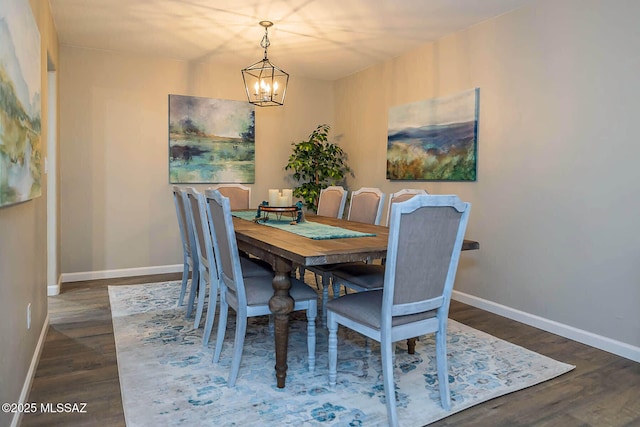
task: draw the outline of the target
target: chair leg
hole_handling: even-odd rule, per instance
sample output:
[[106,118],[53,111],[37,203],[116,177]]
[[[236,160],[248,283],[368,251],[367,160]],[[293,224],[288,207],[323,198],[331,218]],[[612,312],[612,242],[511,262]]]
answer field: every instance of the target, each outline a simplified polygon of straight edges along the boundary
[[446,323],[445,325],[445,329],[436,332],[436,356],[438,376],[439,387],[442,409],[449,410],[451,406],[451,400],[448,379],[448,366],[446,346]]
[[183,270],[181,286],[181,290],[178,302],[178,306],[182,306],[184,303],[184,295],[185,297],[188,282],[189,270],[189,265],[187,261],[185,259]]
[[315,372],[315,360],[316,338],[316,328],[315,323],[317,315],[317,303],[315,300],[311,302],[307,312],[307,318],[308,322],[307,329],[308,355],[308,360],[309,372]]
[[206,318],[205,327],[203,334],[203,346],[207,346],[209,342],[213,327],[215,315],[217,300],[218,297],[217,292],[218,287],[215,281],[210,280],[209,301]]
[[195,317],[194,322],[194,329],[198,329],[200,327],[200,323],[202,316],[206,294],[207,280],[205,276],[204,272],[200,272],[200,277],[198,291],[198,299]]
[[332,319],[331,313],[329,313],[328,316],[327,324],[329,332],[328,341],[329,372],[329,386],[334,389],[336,385],[337,369],[337,339],[338,323]]
[[230,375],[228,381],[228,387],[234,387],[236,382],[240,366],[247,325],[247,317],[237,312],[236,325],[236,329],[234,343],[234,352]]
[[395,346],[393,342],[383,339],[380,344],[385,395],[389,425],[394,427],[398,426],[397,412],[396,407],[396,401],[395,386],[393,372],[393,355]]
[[225,300],[225,298],[221,293],[220,310],[218,320],[218,329],[216,339],[216,343],[214,353],[213,362],[218,364],[226,331],[228,312],[228,305]]
[[191,286],[187,307],[186,314],[186,318],[190,317],[192,312],[197,291],[199,283],[199,268],[195,267],[192,267],[192,271]]

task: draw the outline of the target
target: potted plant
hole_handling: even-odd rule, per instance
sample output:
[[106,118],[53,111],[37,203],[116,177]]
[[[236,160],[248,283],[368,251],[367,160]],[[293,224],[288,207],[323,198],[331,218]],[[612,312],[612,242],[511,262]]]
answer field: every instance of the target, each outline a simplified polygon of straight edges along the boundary
[[336,144],[328,142],[328,133],[331,127],[326,124],[321,124],[310,134],[309,139],[296,143],[292,143],[293,151],[284,170],[292,170],[294,179],[300,184],[293,189],[293,195],[304,200],[305,207],[316,212],[320,191],[331,185],[337,185],[343,181],[347,173],[353,174],[346,162],[346,154],[341,147]]

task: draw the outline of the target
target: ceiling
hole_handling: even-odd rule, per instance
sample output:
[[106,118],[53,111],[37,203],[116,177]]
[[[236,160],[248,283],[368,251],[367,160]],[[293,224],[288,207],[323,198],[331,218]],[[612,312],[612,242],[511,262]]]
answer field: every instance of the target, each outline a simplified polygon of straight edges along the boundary
[[274,26],[269,31],[270,47],[267,54],[271,61],[292,75],[328,80],[333,80],[352,74],[384,60],[398,56],[427,42],[432,41],[520,7],[535,0],[232,0],[50,0],[60,43],[66,45],[164,57],[190,61],[215,62],[240,69],[262,59],[263,49],[259,46],[265,30],[257,23],[262,20],[274,21]]

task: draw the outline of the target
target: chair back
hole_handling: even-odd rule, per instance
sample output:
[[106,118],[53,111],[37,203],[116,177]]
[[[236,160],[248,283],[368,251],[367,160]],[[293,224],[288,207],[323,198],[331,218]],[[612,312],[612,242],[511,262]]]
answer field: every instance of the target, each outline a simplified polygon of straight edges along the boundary
[[317,215],[336,218],[342,218],[343,216],[347,193],[343,187],[339,186],[330,186],[321,190],[318,203]]
[[391,208],[394,203],[398,203],[403,202],[410,199],[416,195],[425,195],[429,193],[423,189],[401,189],[400,191],[390,194],[389,202],[387,212],[386,224],[388,227],[389,223],[391,214]]
[[204,201],[204,195],[194,188],[190,187],[185,190],[187,198],[189,210],[189,217],[195,236],[195,253],[199,258],[201,266],[209,270],[213,267],[215,267],[212,248],[211,233],[207,219]]
[[218,190],[225,197],[229,198],[230,202],[231,210],[251,209],[251,188],[240,184],[219,184],[210,188],[213,190]]
[[216,238],[213,239],[214,251],[216,255],[216,262],[221,288],[221,292],[225,292],[228,299],[237,299],[238,307],[247,305],[242,272],[232,216],[229,198],[225,197],[217,190],[210,189],[205,191],[206,201],[213,227],[212,231]]
[[178,219],[179,227],[184,253],[187,257],[192,258],[192,247],[195,246],[194,238],[194,234],[190,224],[188,221],[188,210],[186,198],[186,192],[178,186],[173,186],[172,190],[176,212]]
[[432,310],[437,310],[437,317],[447,316],[451,295],[471,205],[461,201],[457,196],[447,195],[417,195],[406,201],[392,205],[383,297],[383,324],[390,328],[391,317],[422,313]]
[[380,189],[363,187],[351,193],[351,200],[347,217],[348,220],[371,224],[379,225],[381,218],[382,211],[384,203],[385,195]]
[[191,209],[196,209],[193,213],[193,221],[199,224],[193,228],[197,231],[198,238],[196,239],[201,262],[206,263],[205,266],[211,276],[211,280],[218,280],[218,271],[213,245],[215,238],[207,210],[207,205],[205,195],[194,189],[189,189],[187,192]]

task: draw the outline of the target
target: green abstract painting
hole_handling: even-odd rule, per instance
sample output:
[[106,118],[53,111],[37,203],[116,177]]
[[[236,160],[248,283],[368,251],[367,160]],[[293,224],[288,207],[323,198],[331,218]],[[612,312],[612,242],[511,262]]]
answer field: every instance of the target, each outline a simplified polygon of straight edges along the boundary
[[255,179],[255,107],[248,102],[177,95],[169,95],[169,174],[171,183],[253,183]]
[[25,201],[41,195],[42,168],[41,137],[41,74],[40,35],[28,1],[18,0],[2,0],[0,11],[0,207]]

